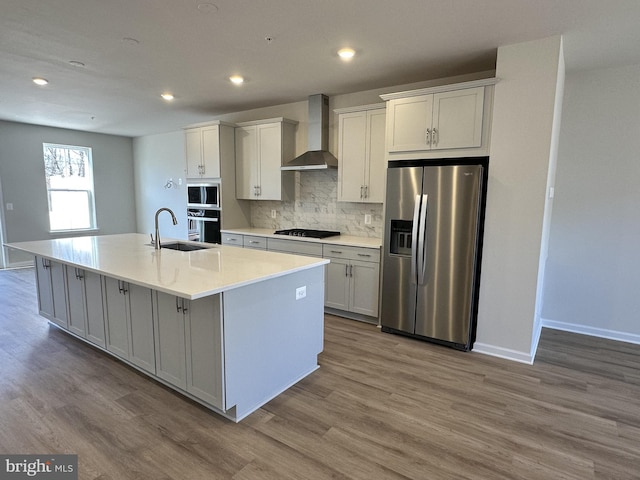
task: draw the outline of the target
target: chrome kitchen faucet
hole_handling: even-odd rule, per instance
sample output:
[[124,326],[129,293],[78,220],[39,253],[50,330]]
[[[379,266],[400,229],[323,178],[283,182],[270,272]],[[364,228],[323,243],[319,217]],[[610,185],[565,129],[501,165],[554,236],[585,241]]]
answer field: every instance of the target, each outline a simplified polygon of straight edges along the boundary
[[155,214],[155,240],[152,239],[152,243],[154,244],[156,250],[159,250],[161,248],[159,230],[158,221],[158,217],[161,211],[165,211],[169,212],[172,218],[173,225],[177,225],[178,222],[174,213],[171,209],[164,207],[157,210]]

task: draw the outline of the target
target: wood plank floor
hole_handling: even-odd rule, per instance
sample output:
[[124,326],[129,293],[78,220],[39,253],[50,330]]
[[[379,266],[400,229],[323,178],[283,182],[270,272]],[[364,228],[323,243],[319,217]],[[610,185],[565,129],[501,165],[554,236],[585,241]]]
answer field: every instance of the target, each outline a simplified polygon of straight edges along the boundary
[[473,353],[465,353],[377,331],[373,326],[326,315],[325,350],[320,357],[321,368],[239,424],[232,423],[143,376],[105,354],[54,328],[38,315],[33,270],[0,271],[0,453],[78,453],[80,479],[177,479],[298,479],[577,479],[640,479],[640,346],[544,329],[535,365],[529,366]]

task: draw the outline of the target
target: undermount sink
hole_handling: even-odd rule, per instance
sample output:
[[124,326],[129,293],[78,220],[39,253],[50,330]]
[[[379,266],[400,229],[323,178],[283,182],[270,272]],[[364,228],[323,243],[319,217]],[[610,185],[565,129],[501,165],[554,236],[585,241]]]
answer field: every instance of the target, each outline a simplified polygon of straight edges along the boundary
[[170,249],[180,251],[192,251],[206,249],[211,247],[207,247],[209,246],[191,244],[179,242],[173,242],[169,243],[161,243],[161,249]]

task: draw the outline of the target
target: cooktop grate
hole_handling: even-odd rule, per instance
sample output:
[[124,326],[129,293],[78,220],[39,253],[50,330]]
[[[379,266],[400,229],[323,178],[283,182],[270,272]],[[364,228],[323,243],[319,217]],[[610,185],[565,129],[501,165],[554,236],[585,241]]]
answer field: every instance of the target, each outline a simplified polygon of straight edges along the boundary
[[322,230],[304,229],[287,229],[283,230],[278,230],[274,232],[274,234],[283,235],[302,237],[316,238],[320,239],[335,236],[339,236],[341,232],[333,231]]

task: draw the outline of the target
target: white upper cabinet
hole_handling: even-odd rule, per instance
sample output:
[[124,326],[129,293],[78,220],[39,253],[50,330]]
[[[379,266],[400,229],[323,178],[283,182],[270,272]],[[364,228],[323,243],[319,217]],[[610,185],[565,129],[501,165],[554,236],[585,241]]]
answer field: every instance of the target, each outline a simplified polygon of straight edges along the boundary
[[210,124],[197,127],[185,128],[186,177],[191,179],[210,178],[221,178],[221,163],[225,161],[233,161],[234,136],[234,130],[232,125],[217,122],[214,124]]
[[290,196],[293,185],[293,175],[289,172],[283,172],[279,169],[283,163],[295,157],[295,127],[297,122],[280,118],[256,122],[239,123],[235,130],[236,186],[236,195],[237,199],[262,200],[282,200]]
[[414,158],[414,152],[427,158],[441,156],[488,155],[493,86],[497,79],[487,79],[461,84],[444,86],[380,96],[387,101],[387,117],[386,132],[387,150],[390,160],[405,158]]
[[336,111],[339,117],[338,148],[338,201],[355,202],[382,203],[384,194],[385,148],[385,106],[375,105],[366,107],[359,107],[363,110],[341,109]]
[[422,95],[420,96],[391,100],[388,105],[389,111],[389,127],[388,151],[392,152],[397,151],[430,150],[431,146],[429,134],[431,130],[432,123],[433,101],[433,95]]

